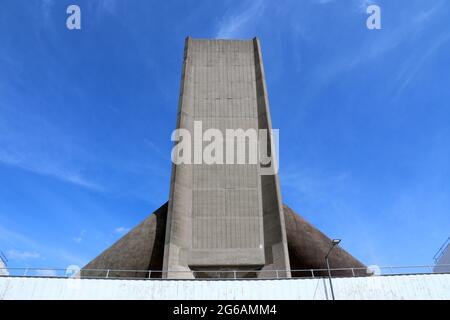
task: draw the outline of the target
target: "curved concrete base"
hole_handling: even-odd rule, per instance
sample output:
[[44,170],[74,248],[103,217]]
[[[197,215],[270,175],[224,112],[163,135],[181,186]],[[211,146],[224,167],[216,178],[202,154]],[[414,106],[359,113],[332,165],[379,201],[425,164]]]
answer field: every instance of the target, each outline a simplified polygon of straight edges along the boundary
[[[331,239],[324,234],[286,205],[284,205],[283,210],[284,211],[291,270],[308,269],[327,269],[325,257],[331,246]],[[354,270],[355,275],[363,276],[366,275],[366,266],[342,248],[334,248],[329,257],[330,269],[343,268],[363,268]],[[343,270],[341,271],[332,271],[332,276],[352,276],[352,270]],[[298,277],[303,276],[307,277],[311,276],[311,272],[292,272],[292,277]],[[313,276],[322,276],[327,275],[327,271],[315,271]]]
[[[168,204],[167,202],[158,209],[141,223],[93,260],[84,267],[81,274],[82,277],[104,277],[107,271],[88,271],[90,270],[143,270],[143,272],[118,272],[110,271],[109,277],[140,278],[146,278],[150,274],[145,270],[162,270],[164,251],[164,242],[166,226],[167,208]],[[153,278],[160,278],[161,274],[154,273],[150,275]]]
[[[153,278],[161,278],[161,273],[150,273],[146,270],[163,270],[164,245],[168,204],[166,203],[157,210],[136,227],[83,268],[82,277],[104,277],[107,270],[144,270],[140,272],[118,272],[110,271],[109,277],[144,278],[149,276]],[[284,212],[291,270],[308,269],[326,269],[326,263],[324,258],[330,247],[331,239],[321,232],[286,205],[283,206]],[[342,248],[336,247],[328,259],[332,269],[339,268],[366,268],[363,264]],[[334,271],[332,276],[352,276],[351,271]],[[307,277],[311,276],[311,272],[293,272],[291,276],[296,277],[303,276]],[[365,270],[354,270],[357,275],[366,275]],[[326,272],[316,272],[313,276],[324,276]],[[104,272],[87,270],[105,269]]]

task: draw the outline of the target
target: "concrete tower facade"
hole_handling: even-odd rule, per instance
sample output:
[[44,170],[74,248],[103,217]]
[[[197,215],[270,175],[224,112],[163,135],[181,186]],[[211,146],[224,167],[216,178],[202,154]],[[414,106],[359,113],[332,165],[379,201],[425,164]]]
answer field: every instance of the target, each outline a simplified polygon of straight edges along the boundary
[[[164,250],[164,270],[169,278],[185,277],[204,271],[203,275],[212,274],[211,270],[289,270],[289,259],[280,189],[276,172],[266,175],[261,174],[262,164],[226,164],[173,164]],[[271,123],[259,39],[247,40],[200,40],[186,38],[177,124],[177,129],[186,129],[194,135],[201,134],[210,128],[219,129],[226,137],[226,129],[237,129],[248,130],[271,129]],[[195,132],[194,122],[201,123],[201,132]],[[255,273],[261,277],[273,275],[268,271]],[[249,160],[250,148],[246,148],[246,160]],[[273,151],[272,162],[276,161]],[[195,153],[195,143],[191,142]]]
[[[175,278],[192,279],[199,278],[254,277],[267,278],[311,276],[311,269],[317,269],[313,276],[327,276],[325,258],[331,245],[331,239],[287,206],[282,204],[278,175],[269,168],[277,168],[275,152],[271,152],[273,145],[270,136],[257,142],[267,145],[271,161],[268,165],[252,164],[172,164],[171,186],[169,200],[115,243],[97,256],[82,269],[80,277],[141,278]],[[197,122],[202,124],[200,135],[209,128],[215,128],[222,132],[226,129],[259,130],[272,128],[259,40],[197,40],[186,38],[180,95],[176,127],[195,134]],[[336,248],[330,256],[329,262],[332,268],[357,268],[357,275],[365,275],[365,266],[342,248]],[[348,276],[354,273],[344,270],[332,272],[337,276]],[[196,152],[193,140],[189,146]],[[201,142],[200,149],[209,143]],[[247,161],[250,148],[246,148]]]

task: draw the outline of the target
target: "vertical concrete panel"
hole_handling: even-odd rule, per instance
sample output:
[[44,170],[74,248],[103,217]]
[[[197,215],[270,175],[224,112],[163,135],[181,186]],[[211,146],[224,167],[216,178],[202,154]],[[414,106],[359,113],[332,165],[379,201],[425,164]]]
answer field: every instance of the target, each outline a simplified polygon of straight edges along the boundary
[[[279,187],[277,176],[272,176],[272,187],[264,187],[260,174],[260,165],[220,165],[192,164],[194,165],[173,166],[167,225],[164,265],[166,271],[194,269],[198,270],[224,268],[270,268],[289,269],[289,265]],[[260,48],[257,40],[198,40],[187,38],[186,43],[177,128],[186,128],[193,132],[194,121],[201,121],[204,130],[211,128],[219,129],[226,138],[226,129],[248,129],[271,128]],[[237,149],[235,145],[234,156],[237,161]],[[249,161],[248,147],[246,153],[246,161]],[[203,149],[209,142],[202,142]],[[176,276],[168,272],[167,277]],[[265,237],[271,240],[266,243]]]
[[[286,270],[290,268],[286,234],[283,210],[280,187],[278,173],[271,175],[261,175],[262,202],[263,206],[264,228],[266,263],[263,269],[271,269]],[[256,37],[253,41],[255,72],[254,70],[256,93],[257,109],[259,129],[263,129],[272,130],[272,125],[270,115],[268,98],[261,50],[259,41]],[[275,154],[271,149],[270,135],[268,135],[268,150],[272,157],[272,163],[278,161]],[[273,276],[269,273],[263,273],[268,276]]]

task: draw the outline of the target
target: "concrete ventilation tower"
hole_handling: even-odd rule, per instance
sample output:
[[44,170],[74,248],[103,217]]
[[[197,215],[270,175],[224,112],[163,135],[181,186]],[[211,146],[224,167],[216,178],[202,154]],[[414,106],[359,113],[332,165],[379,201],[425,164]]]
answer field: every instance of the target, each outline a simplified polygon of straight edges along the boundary
[[[261,175],[259,164],[209,164],[173,165],[165,244],[164,268],[169,278],[185,277],[193,270],[204,277],[213,276],[212,270],[286,270],[290,269],[285,226],[278,178],[277,174]],[[213,128],[218,129],[226,136],[225,129],[255,129],[271,129],[271,123],[259,40],[196,40],[188,38],[186,42],[177,126],[194,133],[194,122],[201,123],[203,131]],[[274,276],[269,272],[258,272],[254,276]],[[249,147],[245,152],[248,159]],[[246,276],[253,276],[250,271]]]
[[[148,270],[154,270],[150,277],[183,278],[211,278],[233,276],[244,277],[259,278],[280,276],[285,277],[303,275],[293,269],[325,269],[325,257],[331,244],[331,240],[283,204],[277,172],[270,174],[261,174],[266,168],[261,164],[173,164],[169,201],[161,207],[125,236],[87,265],[82,272],[82,276],[105,276],[101,271],[89,271],[86,269],[143,270],[142,271],[109,273],[110,277],[148,277]],[[195,136],[195,122],[202,122],[202,132],[211,128],[218,129],[226,136],[225,129],[272,129],[266,84],[259,40],[198,40],[187,37],[185,45],[177,123],[177,129],[185,129]],[[365,268],[362,264],[341,248],[336,248],[329,259],[332,268]],[[272,162],[276,162],[275,152],[271,152],[272,141],[257,141],[267,143]]]

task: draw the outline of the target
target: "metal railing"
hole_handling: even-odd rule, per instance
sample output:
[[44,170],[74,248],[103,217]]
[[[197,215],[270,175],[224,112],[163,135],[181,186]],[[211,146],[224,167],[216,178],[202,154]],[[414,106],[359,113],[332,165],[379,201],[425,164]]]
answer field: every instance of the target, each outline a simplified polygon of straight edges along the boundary
[[[171,280],[175,279],[182,280],[191,280],[195,279],[210,280],[234,280],[275,279],[321,278],[328,277],[328,269],[302,269],[280,270],[168,270],[125,270],[103,269],[85,269],[37,268],[0,268],[0,277],[34,277],[57,278],[107,279],[159,280]],[[380,276],[422,274],[438,273],[435,270],[441,270],[441,273],[450,273],[450,265],[443,264],[438,266],[426,265],[404,266],[386,266],[366,268],[334,268],[330,269],[332,277],[347,277]]]

